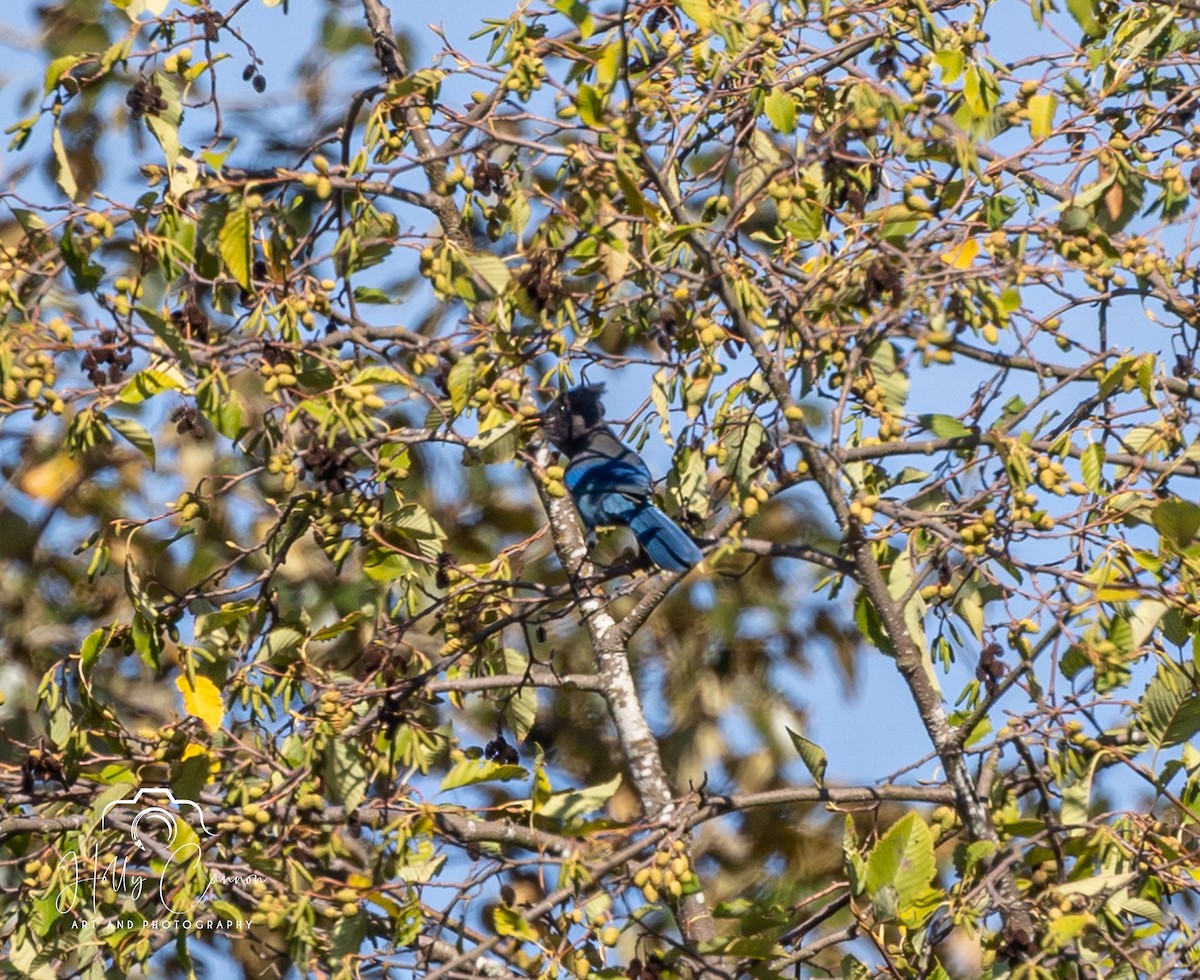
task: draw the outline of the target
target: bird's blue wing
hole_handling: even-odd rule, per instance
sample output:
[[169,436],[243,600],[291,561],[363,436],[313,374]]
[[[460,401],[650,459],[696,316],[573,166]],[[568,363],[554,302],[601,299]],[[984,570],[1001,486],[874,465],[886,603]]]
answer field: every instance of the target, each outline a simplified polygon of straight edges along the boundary
[[657,565],[665,570],[682,573],[699,563],[703,556],[698,546],[670,517],[649,503],[642,503],[636,506],[628,522],[642,548]]
[[573,494],[604,492],[628,495],[635,498],[648,498],[652,492],[651,476],[643,461],[634,452],[623,445],[606,430],[592,434],[585,447],[572,458],[565,472],[565,483]]

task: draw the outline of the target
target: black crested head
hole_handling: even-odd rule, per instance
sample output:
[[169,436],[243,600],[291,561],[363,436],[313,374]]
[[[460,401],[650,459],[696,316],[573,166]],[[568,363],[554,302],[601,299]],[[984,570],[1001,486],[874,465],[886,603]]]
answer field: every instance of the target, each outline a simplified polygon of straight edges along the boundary
[[604,424],[604,407],[600,397],[604,390],[604,385],[582,385],[560,395],[549,407],[542,417],[543,430],[554,446],[570,456],[590,431]]

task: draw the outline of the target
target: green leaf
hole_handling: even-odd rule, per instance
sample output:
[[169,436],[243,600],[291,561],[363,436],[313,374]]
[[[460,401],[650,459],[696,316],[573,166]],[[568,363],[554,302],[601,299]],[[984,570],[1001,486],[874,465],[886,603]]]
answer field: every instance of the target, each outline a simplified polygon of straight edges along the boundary
[[460,787],[490,782],[499,782],[527,778],[529,774],[525,768],[519,765],[504,765],[485,758],[465,758],[458,761],[446,774],[439,788],[444,791]]
[[795,104],[790,94],[781,88],[775,88],[766,98],[764,102],[764,109],[768,119],[777,132],[787,135],[794,131],[796,114]]
[[983,600],[978,581],[973,577],[963,582],[955,597],[954,607],[956,612],[967,624],[977,640],[982,640],[984,623]]
[[865,887],[865,863],[859,849],[859,843],[853,817],[850,813],[845,815],[842,843],[843,862],[847,875],[852,894],[857,896],[862,894]]
[[326,786],[334,799],[342,804],[348,813],[356,809],[365,798],[368,786],[368,770],[361,750],[356,742],[345,739],[333,739],[327,745],[324,777]]
[[553,0],[551,6],[567,16],[579,28],[581,40],[586,41],[592,34],[595,28],[594,21],[587,5],[581,0]]
[[1090,443],[1081,454],[1080,464],[1084,484],[1094,493],[1101,493],[1103,488],[1102,482],[1103,470],[1106,460],[1106,451],[1103,445],[1098,443]]
[[469,254],[465,260],[469,268],[490,287],[493,295],[498,295],[506,288],[511,279],[510,271],[503,261],[497,256],[484,252]]
[[695,22],[701,30],[708,30],[712,24],[713,14],[709,0],[676,0],[676,6]]
[[156,462],[156,454],[153,439],[144,427],[134,420],[117,416],[106,416],[106,420],[111,427],[126,439],[148,458],[153,468]]
[[161,72],[155,72],[152,77],[152,82],[158,85],[166,108],[145,115],[147,125],[163,150],[168,170],[173,172],[181,150],[179,128],[182,118],[182,106],[176,81]]
[[368,304],[378,304],[382,305],[395,303],[397,301],[385,291],[374,287],[356,286],[354,289],[354,297],[356,302]]
[[337,920],[330,933],[330,946],[329,955],[332,962],[348,962],[359,953],[368,935],[369,918],[365,910],[361,909],[351,916],[342,916]]
[[963,96],[973,116],[977,118],[986,118],[996,108],[999,90],[994,77],[991,73],[972,64],[964,74]]
[[222,374],[213,372],[196,387],[196,398],[197,406],[206,419],[224,436],[236,440],[245,432],[241,403],[237,393],[229,390],[227,381]]
[[77,53],[71,53],[53,59],[47,67],[45,74],[44,94],[49,95],[57,86],[61,78],[72,68],[81,61],[81,55]]
[[55,126],[52,135],[52,146],[56,163],[56,181],[67,197],[72,200],[76,198],[78,191],[78,186],[69,162],[60,127]]
[[885,886],[890,885],[896,889],[899,906],[902,910],[928,887],[934,876],[936,868],[932,833],[919,814],[913,812],[905,815],[888,830],[871,851],[866,863],[866,886],[868,895],[874,895]]
[[102,629],[96,629],[87,636],[81,645],[80,664],[81,674],[87,675],[98,660],[101,652],[105,649],[113,631]]
[[289,655],[295,650],[299,649],[304,640],[304,635],[299,631],[291,627],[276,627],[267,635],[256,658],[257,662],[268,661],[280,665],[288,664],[294,659]]
[[603,121],[604,111],[604,99],[594,88],[586,83],[581,83],[578,90],[577,105],[580,119],[590,128],[599,128]]
[[871,350],[870,359],[877,387],[881,390],[883,406],[893,415],[902,415],[909,393],[909,380],[906,372],[900,368],[897,348],[892,342],[881,342]]
[[1193,543],[1200,525],[1200,505],[1176,498],[1170,498],[1157,504],[1153,512],[1152,523],[1162,536],[1164,546],[1176,550],[1182,550]]
[[457,413],[464,410],[474,389],[472,384],[475,370],[475,361],[473,357],[467,356],[456,362],[451,368],[447,377],[447,388],[453,409]]
[[610,780],[599,785],[579,790],[570,790],[552,794],[540,807],[538,811],[539,817],[569,823],[601,809],[606,802],[616,793],[621,784],[622,777],[619,773]]
[[525,920],[517,910],[505,905],[498,905],[493,910],[493,925],[498,935],[514,937],[525,941],[537,943],[539,937],[537,931]]
[[243,289],[249,289],[252,263],[251,230],[252,222],[249,210],[242,207],[231,210],[226,217],[219,234],[219,249],[221,258],[227,269]]
[[921,425],[941,438],[955,438],[972,435],[972,431],[955,418],[944,414],[923,414],[917,417]]
[[364,558],[362,565],[364,574],[372,581],[385,584],[400,579],[409,577],[412,573],[413,567],[411,561],[403,555],[377,547],[371,547]]
[[[463,460],[468,466],[483,463],[503,463],[516,456],[517,448],[520,443],[521,421],[517,419],[509,419],[496,425],[488,426],[485,432],[481,432],[467,442],[467,452],[463,454]],[[497,409],[490,414],[503,414]]]
[[1170,662],[1160,663],[1156,674],[1144,693],[1139,706],[1142,726],[1151,742],[1160,749],[1188,742],[1200,729],[1200,697],[1192,670]]
[[1097,8],[1097,0],[1067,0],[1066,4],[1069,12],[1083,30],[1085,34],[1097,38],[1103,34],[1103,29],[1096,18]]
[[1056,108],[1056,97],[1051,94],[1038,94],[1030,97],[1027,103],[1030,131],[1033,139],[1044,139],[1049,137],[1053,130],[1053,125]]
[[1088,819],[1091,797],[1093,772],[1095,759],[1082,776],[1066,783],[1062,788],[1062,803],[1060,813],[1061,824],[1069,827],[1085,825]]
[[85,293],[89,292],[99,284],[104,272],[101,266],[91,261],[90,254],[82,248],[75,239],[72,227],[69,223],[64,230],[59,241],[59,248],[65,263],[71,274],[73,284],[78,292]]
[[952,84],[960,78],[965,66],[965,60],[962,51],[958,49],[949,49],[936,52],[934,58],[942,72],[942,83],[947,84]]
[[668,487],[673,498],[681,511],[694,514],[702,518],[707,517],[710,512],[712,501],[707,479],[706,462],[703,452],[688,445],[680,445],[676,452],[674,464],[668,478]]
[[824,787],[824,778],[827,766],[827,756],[825,752],[820,746],[787,727],[787,731],[799,756],[811,775],[816,786]]
[[[504,705],[504,717],[511,729],[518,743],[524,742],[534,724],[538,708],[538,693],[535,685],[528,683],[518,687],[505,689],[495,692],[494,696]],[[523,676],[528,667],[528,659],[517,650],[506,647],[503,652],[505,673]]]
[[177,390],[184,387],[183,383],[171,374],[160,370],[148,369],[138,373],[125,384],[118,395],[118,400],[124,404],[138,404],[165,390]]

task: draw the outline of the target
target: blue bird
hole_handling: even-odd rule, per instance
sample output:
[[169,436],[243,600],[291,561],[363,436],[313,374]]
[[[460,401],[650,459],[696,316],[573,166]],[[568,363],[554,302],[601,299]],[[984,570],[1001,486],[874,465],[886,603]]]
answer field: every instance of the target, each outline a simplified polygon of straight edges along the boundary
[[702,560],[702,553],[694,541],[664,513],[654,505],[651,476],[645,464],[639,456],[620,442],[604,421],[604,408],[600,398],[604,386],[586,385],[567,391],[555,400],[543,416],[543,429],[553,445],[566,456],[565,482],[592,542],[596,526],[625,525],[633,531],[641,547],[661,569],[683,573]]

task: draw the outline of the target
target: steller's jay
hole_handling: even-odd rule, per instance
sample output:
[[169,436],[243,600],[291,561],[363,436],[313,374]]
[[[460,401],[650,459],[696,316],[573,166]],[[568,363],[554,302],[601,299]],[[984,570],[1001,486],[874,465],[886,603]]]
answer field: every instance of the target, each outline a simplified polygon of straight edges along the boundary
[[592,541],[595,527],[610,525],[627,525],[634,533],[640,545],[656,564],[667,571],[684,572],[702,560],[702,553],[693,540],[653,503],[651,476],[645,464],[638,455],[621,443],[603,420],[604,408],[600,398],[604,386],[587,384],[568,391],[558,397],[543,416],[543,428],[553,445],[566,456],[565,483]]

